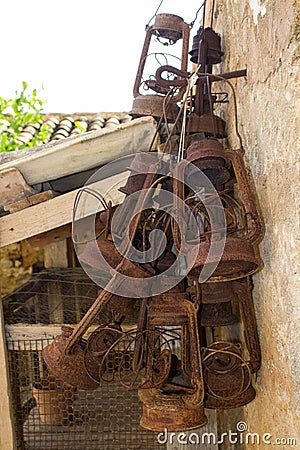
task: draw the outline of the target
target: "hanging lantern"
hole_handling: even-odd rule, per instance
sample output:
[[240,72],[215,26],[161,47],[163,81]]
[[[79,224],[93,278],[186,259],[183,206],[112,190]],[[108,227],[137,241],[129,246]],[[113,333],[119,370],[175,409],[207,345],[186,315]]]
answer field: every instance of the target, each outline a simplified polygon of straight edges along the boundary
[[[198,428],[206,424],[207,419],[204,413],[203,404],[204,391],[197,319],[198,305],[191,302],[187,293],[180,293],[168,292],[157,296],[153,297],[148,306],[147,317],[147,332],[152,335],[167,336],[172,336],[172,333],[177,333],[180,338],[180,343],[176,347],[176,338],[170,348],[171,358],[171,366],[167,375],[159,388],[139,388],[139,397],[143,404],[143,412],[140,423],[145,428],[157,431],[161,431],[166,428],[170,431],[179,431]],[[150,362],[148,357],[145,362],[146,366]]]
[[[212,28],[208,27],[206,28],[200,27],[197,32],[193,39],[192,49],[189,53],[191,56],[190,60],[196,64],[201,64],[203,69],[207,66],[220,63],[224,54],[221,49],[221,38]],[[210,72],[207,70],[201,70],[205,72]]]
[[[211,83],[209,77],[201,77],[195,87],[195,94],[191,99],[191,104],[190,113],[188,117],[188,129],[190,133],[205,133],[205,136],[213,136],[217,138],[224,138],[227,136],[226,129],[226,124],[223,119],[214,114],[214,103],[217,99],[216,95],[211,93]],[[208,74],[212,72],[212,65],[220,63],[223,53],[221,50],[221,37],[211,28],[206,28],[200,27],[193,39],[193,46],[190,53],[192,62],[197,64],[199,75],[204,74]]]
[[[221,341],[217,342],[213,342],[209,345],[203,348],[202,361],[204,374],[206,395],[205,400],[205,405],[207,408],[220,409],[228,409],[242,406],[252,401],[255,397],[255,391],[252,385],[252,374],[258,371],[261,361],[261,355],[258,335],[253,302],[251,292],[252,286],[249,278],[228,283],[233,293],[236,297],[240,312],[244,338],[244,343],[234,343]],[[211,283],[208,289],[212,289],[220,283]],[[246,349],[247,358],[242,355]]]
[[234,295],[232,283],[205,283],[201,284],[201,299],[200,314],[199,312],[201,326],[210,326],[214,327],[231,325],[238,322],[238,317],[232,312],[232,302]]
[[[190,26],[180,17],[172,14],[159,14],[155,16],[155,23],[147,28],[145,41],[141,55],[133,90],[134,100],[130,114],[135,117],[150,115],[156,118],[164,116],[170,121],[174,121],[176,119],[179,109],[176,103],[181,100],[183,93],[182,89],[177,90],[177,92],[170,93],[170,89],[162,87],[156,82],[155,77],[143,81],[145,67],[147,59],[152,55],[157,55],[158,53],[151,53],[149,52],[151,41],[154,38],[163,45],[172,45],[181,40],[182,44],[180,68],[185,71],[187,70]],[[151,90],[152,94],[144,94],[140,91],[142,87]],[[173,55],[167,55],[165,51],[158,54],[165,56],[163,57],[167,59]]]
[[[262,226],[255,199],[244,163],[241,150],[224,149],[221,143],[216,140],[202,140],[193,142],[187,150],[187,156],[186,160],[196,166],[195,175],[200,168],[207,175],[217,188],[223,190],[207,194],[210,198],[210,202],[213,206],[215,200],[221,199],[226,219],[226,230],[219,230],[226,233],[225,247],[217,267],[208,281],[227,281],[242,278],[257,272],[261,269],[262,263],[254,245],[262,237]],[[197,280],[204,266],[208,267],[217,262],[212,254],[209,261],[207,260],[210,249],[211,237],[211,223],[204,205],[199,196],[192,193],[186,197],[183,184],[174,179],[174,192],[189,205],[199,224],[199,238],[201,242],[198,247],[198,254],[194,263],[191,263],[189,254],[186,255],[188,266],[193,265],[188,274],[190,278]],[[179,228],[174,222],[174,243],[179,241]],[[184,161],[182,171],[186,170],[187,165]],[[180,171],[180,161],[176,170]],[[193,177],[191,169],[188,177]],[[203,186],[199,186],[199,191],[203,190]],[[207,195],[203,191],[202,196]]]
[[[65,354],[65,349],[70,338],[73,332],[73,328],[64,326],[62,329],[62,334],[56,337],[53,342],[44,348],[42,352],[44,361],[50,370],[52,374],[54,374],[56,378],[74,387],[85,390],[95,390],[99,385],[89,374],[86,370],[84,359],[84,348],[86,345],[86,340],[80,339],[73,347],[73,351],[68,355]],[[98,364],[96,364],[95,370],[97,370]]]
[[240,344],[236,344],[221,341],[212,344],[203,349],[203,363],[206,392],[206,397],[205,404],[206,408],[219,409],[227,409],[234,408],[246,405],[254,399],[256,394],[251,382],[251,371],[249,366],[241,356],[241,351]]
[[112,324],[101,325],[95,330],[91,334],[88,339],[84,351],[84,361],[85,369],[89,376],[91,378],[97,383],[99,384],[103,372],[106,368],[102,363],[103,358],[108,350],[122,335],[122,330],[119,324],[112,323]]
[[[113,243],[108,240],[98,241],[98,245],[106,259],[112,266],[116,268],[116,273],[108,282],[106,286],[107,290],[101,290],[96,300],[73,330],[73,328],[63,328],[63,333],[59,335],[47,346],[43,350],[43,358],[52,373],[58,378],[76,387],[83,389],[94,389],[97,387],[95,378],[89,375],[99,372],[99,363],[93,358],[86,359],[85,352],[87,343],[83,336],[87,332],[88,328],[98,315],[109,302],[114,295],[109,291],[110,287],[119,287],[122,282],[117,280],[118,269],[121,269],[125,275],[133,277],[136,280],[150,276],[146,272],[127,259],[123,258],[117,251]],[[87,263],[101,270],[103,267],[99,261],[98,256],[86,251],[84,259]],[[132,283],[132,290],[135,290],[134,283]],[[92,348],[95,348],[93,343]]]

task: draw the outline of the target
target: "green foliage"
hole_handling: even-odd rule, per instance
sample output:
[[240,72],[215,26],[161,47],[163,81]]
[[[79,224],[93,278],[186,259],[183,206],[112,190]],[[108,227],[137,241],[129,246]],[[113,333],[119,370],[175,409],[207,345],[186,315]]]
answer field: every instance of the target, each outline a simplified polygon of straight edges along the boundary
[[[22,82],[22,88],[20,92],[16,91],[16,97],[12,99],[5,99],[0,96],[0,152],[6,152],[36,146],[46,141],[48,136],[50,135],[50,131],[45,123],[44,125],[42,116],[44,101],[38,98],[36,88],[30,92],[28,90],[28,85],[26,82]],[[29,143],[25,144],[18,141],[18,136],[22,130],[27,125],[33,125],[37,130],[33,138]]]

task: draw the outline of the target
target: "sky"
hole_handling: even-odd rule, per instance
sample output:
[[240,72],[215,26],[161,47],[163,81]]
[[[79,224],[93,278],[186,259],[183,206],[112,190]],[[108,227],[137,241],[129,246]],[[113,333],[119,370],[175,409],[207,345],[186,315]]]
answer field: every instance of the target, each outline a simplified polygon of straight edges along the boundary
[[[0,96],[6,98],[14,96],[16,90],[20,91],[22,81],[26,81],[31,89],[36,88],[40,98],[46,101],[45,112],[73,113],[78,112],[116,112],[127,111],[131,109],[133,98],[132,90],[145,36],[145,26],[153,16],[161,0],[53,0],[49,1],[33,0],[3,0],[0,7],[1,17],[1,51]],[[195,14],[203,0],[164,0],[158,12],[177,14],[189,23],[195,18]],[[191,36],[197,32],[199,19],[192,30]]]

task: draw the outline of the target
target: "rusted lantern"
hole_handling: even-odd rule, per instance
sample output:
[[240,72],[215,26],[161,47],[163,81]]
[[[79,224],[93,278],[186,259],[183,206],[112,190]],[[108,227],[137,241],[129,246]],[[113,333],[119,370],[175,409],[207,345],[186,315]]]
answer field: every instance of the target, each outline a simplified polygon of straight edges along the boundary
[[[147,189],[155,179],[155,177],[158,159],[156,155],[151,153],[141,152],[143,153],[137,152],[134,156],[128,168],[131,172],[124,187],[119,188],[120,191],[126,195],[129,195],[135,192],[139,191],[143,189]],[[145,184],[147,176],[151,175],[151,170],[153,170],[153,175],[151,178],[150,184]]]
[[[224,342],[214,342],[203,348],[202,360],[205,383],[205,405],[207,408],[222,409],[228,409],[238,407],[245,405],[253,400],[255,396],[255,391],[252,385],[252,374],[259,370],[261,362],[261,354],[259,341],[252,295],[251,296],[252,286],[250,279],[245,279],[227,283],[236,297],[237,303],[239,307],[244,338],[240,343]],[[210,291],[220,283],[212,283],[208,284]]]
[[215,409],[227,409],[239,407],[247,404],[253,400],[256,394],[252,385],[250,365],[244,360],[241,354],[240,344],[236,344],[220,341],[212,344],[203,349],[203,363],[206,393],[205,407]]
[[[197,32],[193,39],[192,49],[189,53],[191,56],[190,60],[194,63],[198,64],[200,63],[203,67],[205,69],[205,66],[212,66],[213,64],[217,64],[221,62],[222,57],[224,54],[221,49],[221,37],[210,27],[204,28],[200,27]],[[202,71],[209,72],[206,69]]]
[[229,282],[221,282],[219,283],[203,283],[189,287],[188,290],[192,299],[197,299],[197,296],[200,304],[199,311],[199,325],[206,327],[217,327],[231,325],[238,322],[238,317],[232,312],[232,302],[235,296],[233,288],[233,283]]
[[[177,334],[180,338],[180,345],[176,348],[176,343],[167,348],[162,347],[160,351],[168,351],[171,357],[166,374],[161,380],[160,385],[155,387],[148,384],[138,390],[139,397],[143,404],[143,412],[140,422],[141,426],[150,430],[161,431],[166,428],[170,431],[179,431],[198,428],[206,424],[207,420],[203,406],[204,390],[197,319],[198,305],[191,302],[187,293],[173,292],[168,292],[152,298],[148,305],[147,316],[147,332],[152,336],[161,336],[163,342],[165,337]],[[145,365],[152,367],[149,352],[145,356]]]
[[215,327],[226,326],[231,325],[239,321],[237,317],[232,310],[232,305],[230,301],[229,302],[209,303],[202,303],[200,311],[200,322],[201,326],[210,327]]
[[[86,357],[86,350],[87,344],[83,336],[97,316],[109,302],[114,295],[108,290],[113,286],[119,286],[117,278],[118,269],[122,270],[128,276],[134,276],[136,279],[150,276],[146,272],[138,268],[130,261],[122,257],[117,251],[111,241],[105,240],[98,242],[105,259],[116,269],[116,273],[107,284],[107,290],[101,290],[96,300],[73,330],[71,327],[63,327],[63,333],[55,338],[52,343],[45,347],[42,352],[44,360],[51,372],[59,379],[81,389],[96,389],[98,385],[96,377],[91,375],[99,372],[99,362],[94,358]],[[101,270],[103,267],[95,254],[87,252],[84,259],[87,263]],[[100,341],[98,334],[97,336],[98,341]],[[134,292],[134,282],[132,288]],[[92,348],[95,348],[93,343]]]
[[[190,133],[205,133],[206,136],[213,136],[217,138],[222,138],[226,137],[226,125],[225,121],[214,113],[214,104],[217,99],[216,95],[211,93],[211,81],[209,77],[203,77],[198,80],[195,89],[195,93],[191,99],[191,104],[190,113],[188,117],[188,129]],[[190,51],[191,61],[198,66],[198,75],[212,73],[212,65],[220,63],[223,53],[221,50],[221,37],[211,28],[206,28],[200,27],[196,35],[194,36],[192,50]]]
[[[182,167],[182,174],[187,168],[186,162],[191,162],[195,167],[196,178],[199,169],[203,171],[218,190],[207,193],[211,205],[221,200],[226,220],[226,228],[218,231],[225,233],[225,245],[223,253],[219,259],[217,267],[208,281],[213,282],[229,281],[245,277],[259,271],[262,266],[262,262],[258,254],[255,245],[262,236],[262,225],[255,198],[245,166],[243,158],[242,150],[224,149],[223,145],[215,139],[206,139],[193,142],[186,151],[186,160],[179,162],[176,171],[180,172],[180,163]],[[193,192],[186,196],[183,183],[174,178],[174,192],[189,205],[199,225],[198,234],[200,242],[196,259],[192,264],[189,253],[186,255],[188,263],[192,267],[188,274],[190,278],[197,280],[204,266],[208,267],[218,261],[214,259],[214,254],[210,254],[210,259],[208,260],[211,242],[212,225],[201,197],[207,195],[203,191],[200,197]],[[174,244],[180,240],[178,226],[174,223]],[[199,193],[204,188],[199,184]]]
[[[146,64],[150,56],[162,55],[165,61],[169,59],[173,56],[164,52],[151,52],[153,37],[164,45],[172,45],[182,40],[180,64],[180,69],[185,71],[187,70],[190,27],[181,17],[171,14],[157,14],[153,25],[149,26],[146,31],[146,36],[140,59],[135,81],[133,92],[134,98],[132,109],[129,113],[135,117],[150,115],[156,118],[164,116],[170,121],[175,121],[179,109],[176,103],[182,98],[183,93],[182,88],[176,91],[171,93],[169,88],[164,88],[157,83],[154,76],[150,79],[144,80]],[[152,91],[152,94],[146,94],[147,90]]]
[[231,325],[237,322],[239,320],[232,310],[232,301],[234,298],[234,293],[232,283],[228,282],[226,283],[205,283],[201,284],[201,292],[200,321],[201,326],[212,326],[214,327]]
[[99,383],[102,375],[106,368],[102,362],[105,355],[108,350],[122,335],[122,330],[119,324],[112,323],[110,324],[102,325],[92,332],[87,341],[84,352],[84,358],[85,370],[89,375],[95,382]]
[[[88,390],[95,390],[100,385],[89,374],[86,370],[84,359],[84,349],[86,345],[86,340],[81,339],[72,347],[72,351],[70,354],[66,354],[65,349],[74,329],[70,327],[62,327],[62,334],[56,337],[53,342],[44,348],[42,352],[43,358],[51,373],[54,374],[57,379],[79,389]],[[97,370],[98,364],[95,364],[95,370]]]

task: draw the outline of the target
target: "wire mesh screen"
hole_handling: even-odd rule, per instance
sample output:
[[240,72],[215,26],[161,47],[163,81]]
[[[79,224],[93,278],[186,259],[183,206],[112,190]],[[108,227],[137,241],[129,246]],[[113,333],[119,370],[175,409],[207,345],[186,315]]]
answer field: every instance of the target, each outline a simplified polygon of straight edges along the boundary
[[[136,391],[127,391],[117,377],[108,383],[101,383],[97,389],[92,391],[80,390],[58,380],[49,372],[42,358],[42,349],[49,344],[60,331],[61,324],[73,325],[78,322],[97,297],[98,287],[86,277],[82,270],[77,269],[52,270],[34,275],[32,280],[2,300],[5,314],[9,368],[17,444],[18,449],[84,450],[137,449],[163,449],[164,445],[158,444],[156,433],[144,429],[138,424],[143,410]],[[107,308],[95,321],[93,325],[110,322],[112,313]]]

